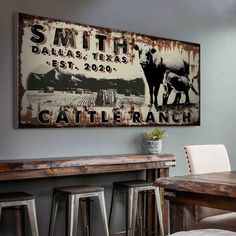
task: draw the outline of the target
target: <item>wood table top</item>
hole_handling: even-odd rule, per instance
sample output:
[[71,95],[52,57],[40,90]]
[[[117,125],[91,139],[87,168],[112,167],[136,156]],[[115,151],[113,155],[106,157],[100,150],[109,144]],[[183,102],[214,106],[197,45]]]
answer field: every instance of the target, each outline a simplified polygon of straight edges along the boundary
[[225,172],[218,172],[202,174],[192,175],[181,176],[169,177],[164,177],[156,179],[154,184],[160,187],[164,187],[166,191],[190,192],[194,193],[214,195],[217,196],[224,196],[236,198],[236,171],[227,171]]
[[163,168],[167,168],[175,166],[175,162],[176,158],[173,154],[161,154],[157,155],[139,154],[120,154],[116,155],[105,155],[89,156],[67,157],[50,158],[28,159],[6,160],[0,160],[0,181],[8,180],[21,179],[41,178],[48,177],[64,176],[84,174],[109,173],[116,172],[130,171],[150,169]]

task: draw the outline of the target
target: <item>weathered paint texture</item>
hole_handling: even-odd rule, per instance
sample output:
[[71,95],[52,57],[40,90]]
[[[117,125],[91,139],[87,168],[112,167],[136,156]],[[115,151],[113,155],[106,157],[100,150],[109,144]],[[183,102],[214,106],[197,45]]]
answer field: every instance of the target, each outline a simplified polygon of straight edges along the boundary
[[[22,128],[43,127],[104,127],[122,126],[191,125],[200,125],[200,44],[190,43],[134,33],[68,22],[23,14],[18,14],[18,75],[17,79],[18,89],[18,127]],[[171,80],[167,78],[167,71],[171,71],[175,78]]]

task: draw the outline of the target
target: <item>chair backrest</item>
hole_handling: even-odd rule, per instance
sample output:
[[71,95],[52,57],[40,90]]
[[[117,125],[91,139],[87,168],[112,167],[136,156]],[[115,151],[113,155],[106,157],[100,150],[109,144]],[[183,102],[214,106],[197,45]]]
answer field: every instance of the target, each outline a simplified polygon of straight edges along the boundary
[[[225,146],[221,144],[215,145],[197,145],[185,146],[184,148],[186,155],[190,174],[200,174],[213,172],[230,171],[231,169],[229,158]],[[204,207],[198,207],[200,206],[196,207],[196,223],[200,220],[209,216],[217,215],[226,213],[226,211],[215,209]]]
[[228,154],[224,145],[220,144],[216,145],[199,145],[185,146],[184,149],[186,153],[190,173],[193,174],[198,174],[214,172],[229,171],[231,170],[230,162],[229,159]]

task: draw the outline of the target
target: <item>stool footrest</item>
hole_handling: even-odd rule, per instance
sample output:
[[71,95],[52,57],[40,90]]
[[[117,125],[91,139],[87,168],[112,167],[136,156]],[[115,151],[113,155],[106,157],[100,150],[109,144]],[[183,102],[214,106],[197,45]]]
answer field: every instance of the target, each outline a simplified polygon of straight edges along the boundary
[[111,235],[115,235],[126,234],[127,231],[126,230],[124,231],[116,232],[111,234]]

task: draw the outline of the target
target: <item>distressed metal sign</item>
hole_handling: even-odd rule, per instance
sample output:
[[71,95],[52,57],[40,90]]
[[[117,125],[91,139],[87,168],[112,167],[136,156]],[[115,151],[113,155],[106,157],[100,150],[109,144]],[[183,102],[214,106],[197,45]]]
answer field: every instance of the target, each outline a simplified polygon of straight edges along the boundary
[[86,25],[22,14],[18,14],[18,75],[17,79],[18,91],[18,127],[22,128],[41,127],[98,127],[176,125],[200,125],[200,44],[191,43],[128,32]]

